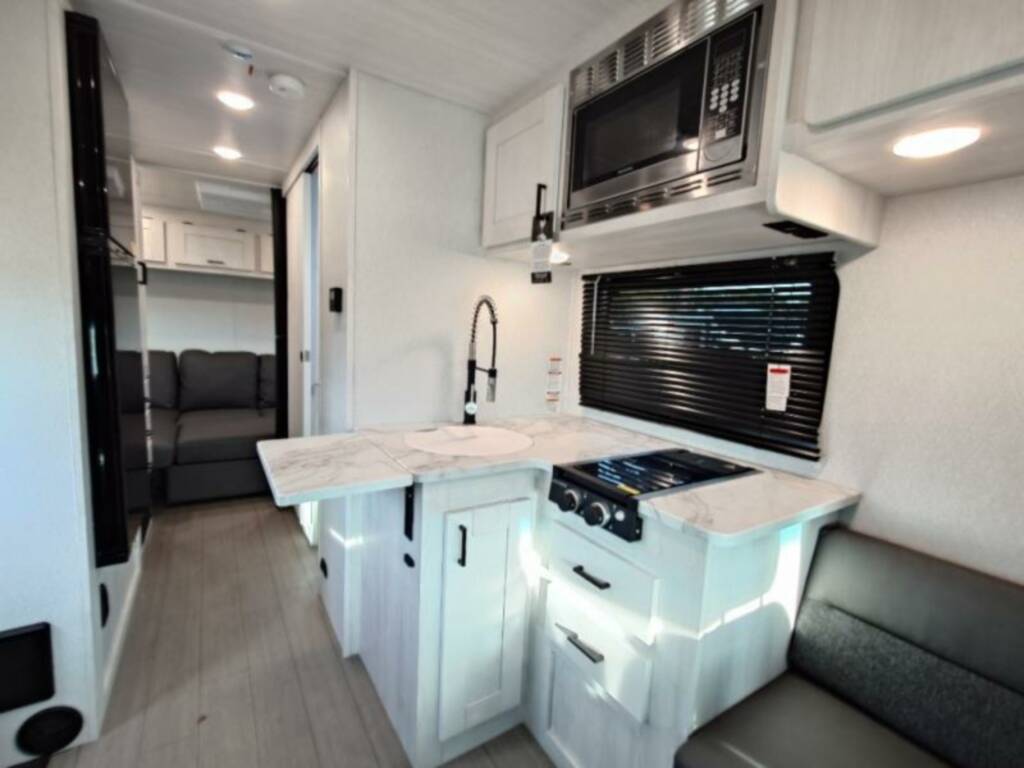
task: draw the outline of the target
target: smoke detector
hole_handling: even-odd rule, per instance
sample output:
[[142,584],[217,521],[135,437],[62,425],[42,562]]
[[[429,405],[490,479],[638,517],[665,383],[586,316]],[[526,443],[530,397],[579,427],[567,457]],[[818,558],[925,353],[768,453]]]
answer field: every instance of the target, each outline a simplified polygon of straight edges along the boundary
[[269,90],[276,95],[286,99],[295,100],[303,98],[305,94],[305,84],[299,79],[293,76],[282,73],[278,73],[270,76],[269,81]]

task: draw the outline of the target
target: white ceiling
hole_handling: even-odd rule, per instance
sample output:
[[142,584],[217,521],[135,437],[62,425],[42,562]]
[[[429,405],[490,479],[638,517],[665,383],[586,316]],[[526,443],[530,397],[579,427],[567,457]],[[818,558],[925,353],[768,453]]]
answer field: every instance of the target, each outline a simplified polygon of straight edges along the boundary
[[[137,158],[145,162],[272,183],[280,182],[348,68],[362,70],[490,114],[541,80],[566,69],[667,5],[669,0],[401,0],[163,0],[79,0],[81,11],[98,17],[126,89],[132,113],[133,146]],[[307,84],[307,97],[299,102],[286,102],[268,92],[267,75],[281,71],[297,76]],[[225,110],[212,96],[223,87],[247,92],[258,101],[256,109],[242,115]],[[255,50],[255,77],[220,48],[225,39],[239,40]],[[210,153],[211,146],[222,143],[238,146],[245,159],[229,164]]]

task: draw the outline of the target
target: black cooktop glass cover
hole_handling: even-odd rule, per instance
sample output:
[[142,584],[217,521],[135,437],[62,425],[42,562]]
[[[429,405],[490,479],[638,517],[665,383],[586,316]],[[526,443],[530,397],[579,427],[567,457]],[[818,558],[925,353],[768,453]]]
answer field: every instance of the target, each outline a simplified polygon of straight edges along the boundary
[[592,477],[618,492],[630,496],[644,496],[698,483],[745,474],[754,471],[750,468],[715,458],[678,449],[578,464],[571,467],[575,472]]

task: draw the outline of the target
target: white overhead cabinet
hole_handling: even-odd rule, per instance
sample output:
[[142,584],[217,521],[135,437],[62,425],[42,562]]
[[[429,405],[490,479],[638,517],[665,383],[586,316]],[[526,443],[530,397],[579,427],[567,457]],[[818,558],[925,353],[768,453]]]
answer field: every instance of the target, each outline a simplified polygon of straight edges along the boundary
[[261,233],[257,235],[259,252],[258,257],[258,268],[261,273],[273,275],[274,271],[274,251],[272,234],[267,233]]
[[559,172],[564,111],[564,87],[558,85],[492,125],[487,131],[482,241],[486,249],[527,242],[530,237],[538,184],[547,186],[547,210],[557,209]]
[[142,238],[143,242],[142,259],[147,262],[163,264],[167,262],[165,239],[165,223],[163,219],[150,216],[142,216]]
[[194,225],[183,221],[181,231],[181,249],[176,255],[176,263],[193,266],[244,271],[254,271],[256,267],[255,239],[253,234],[242,229],[232,230]]
[[[851,180],[888,196],[1024,173],[1024,134],[1018,129],[1024,118],[1024,4],[1018,0],[990,0],[968,4],[956,0],[805,0],[801,5],[787,146],[791,151]],[[897,140],[909,134],[956,125],[981,129],[979,142],[957,153],[922,161],[896,157],[891,151]]]
[[891,107],[1024,63],[1024,4],[1017,0],[988,0],[976,4],[957,0],[819,0],[810,4],[813,20],[804,30],[811,48],[807,71],[806,123],[815,127],[827,126],[875,110]]
[[189,211],[155,207],[147,207],[142,212],[142,255],[144,260],[155,268],[206,274],[229,275],[267,279],[273,277],[273,236],[267,223],[242,218],[210,215]]

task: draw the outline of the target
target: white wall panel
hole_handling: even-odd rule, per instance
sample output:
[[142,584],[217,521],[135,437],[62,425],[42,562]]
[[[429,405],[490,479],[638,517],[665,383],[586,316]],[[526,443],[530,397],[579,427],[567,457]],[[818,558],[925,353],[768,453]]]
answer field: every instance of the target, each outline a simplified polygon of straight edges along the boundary
[[147,290],[147,342],[150,349],[179,352],[185,349],[202,349],[212,351],[249,351],[257,353],[274,353],[274,281],[247,278],[150,269]]

